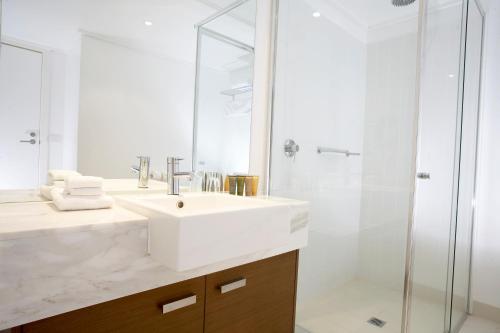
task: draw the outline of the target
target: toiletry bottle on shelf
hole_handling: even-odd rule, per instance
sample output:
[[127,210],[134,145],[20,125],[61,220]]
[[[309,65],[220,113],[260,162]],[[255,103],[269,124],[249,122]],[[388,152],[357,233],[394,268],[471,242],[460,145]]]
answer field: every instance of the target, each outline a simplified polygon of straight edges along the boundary
[[259,180],[259,176],[251,176],[252,178],[252,196],[256,196],[258,192]]
[[230,185],[228,184],[230,184],[229,179],[229,175],[227,175],[225,176],[224,185],[223,192],[229,192]]
[[236,177],[237,187],[237,195],[239,196],[243,196],[244,193],[245,177],[244,175],[239,175]]
[[234,195],[236,194],[237,180],[237,176],[231,175],[229,177],[228,175],[229,187],[229,193]]
[[245,176],[245,196],[252,196],[253,182],[252,176]]

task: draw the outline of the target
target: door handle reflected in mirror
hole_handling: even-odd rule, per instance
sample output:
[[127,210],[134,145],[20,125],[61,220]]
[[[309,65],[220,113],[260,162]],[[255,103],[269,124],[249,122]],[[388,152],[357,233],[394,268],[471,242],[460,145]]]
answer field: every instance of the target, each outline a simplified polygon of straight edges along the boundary
[[21,143],[28,143],[33,145],[36,144],[36,140],[35,139],[32,139],[28,140],[20,140]]
[[417,178],[425,180],[427,180],[431,178],[430,173],[426,172],[418,172],[417,174]]

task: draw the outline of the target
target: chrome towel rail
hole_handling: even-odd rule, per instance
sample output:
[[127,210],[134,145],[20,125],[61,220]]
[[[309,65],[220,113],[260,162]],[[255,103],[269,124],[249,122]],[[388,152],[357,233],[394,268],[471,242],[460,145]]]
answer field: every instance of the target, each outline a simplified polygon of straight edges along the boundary
[[333,148],[317,146],[317,152],[318,154],[327,153],[333,153],[342,154],[346,156],[346,157],[353,156],[359,156],[362,154],[360,153],[350,152],[349,150],[345,150]]

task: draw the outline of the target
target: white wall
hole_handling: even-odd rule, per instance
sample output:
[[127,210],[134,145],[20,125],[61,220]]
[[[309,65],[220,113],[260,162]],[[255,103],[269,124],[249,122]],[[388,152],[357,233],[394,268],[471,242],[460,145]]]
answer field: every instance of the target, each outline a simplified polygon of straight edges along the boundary
[[79,51],[75,52],[65,53],[61,51],[52,51],[48,53],[49,67],[51,71],[50,78],[50,93],[49,138],[49,166],[53,169],[76,169],[77,151],[78,116],[79,102],[80,56]]
[[136,156],[141,155],[151,156],[151,167],[156,170],[165,170],[166,156],[177,156],[185,158],[182,169],[190,169],[192,133],[194,89],[193,82],[195,68],[193,63],[183,62],[166,57],[161,57],[100,40],[85,35],[82,39],[80,105],[78,140],[78,169],[81,173],[111,178],[131,178],[130,166],[137,163]]
[[480,123],[480,141],[478,187],[476,203],[477,210],[476,231],[474,246],[473,277],[473,300],[500,308],[500,215],[497,210],[500,205],[500,151],[498,147],[500,139],[500,1],[490,1],[486,16],[483,75],[482,115]]

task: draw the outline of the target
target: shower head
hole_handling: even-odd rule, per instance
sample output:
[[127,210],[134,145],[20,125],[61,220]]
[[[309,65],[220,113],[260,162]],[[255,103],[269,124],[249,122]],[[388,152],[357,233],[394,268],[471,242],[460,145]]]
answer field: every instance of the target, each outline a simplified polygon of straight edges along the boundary
[[392,0],[392,4],[397,7],[400,7],[409,5],[415,2],[415,0]]

